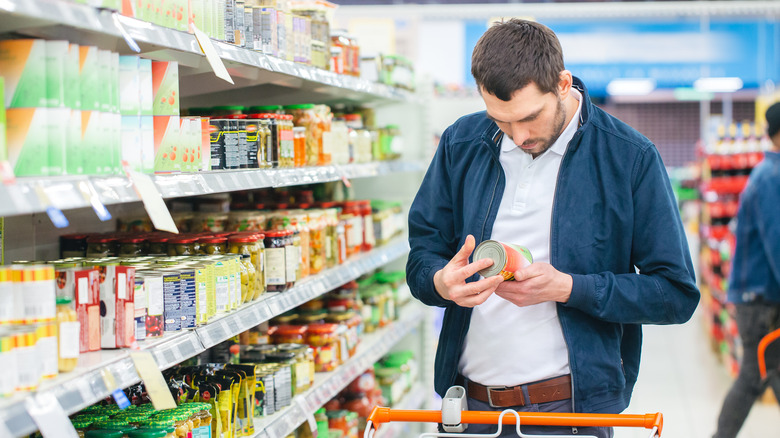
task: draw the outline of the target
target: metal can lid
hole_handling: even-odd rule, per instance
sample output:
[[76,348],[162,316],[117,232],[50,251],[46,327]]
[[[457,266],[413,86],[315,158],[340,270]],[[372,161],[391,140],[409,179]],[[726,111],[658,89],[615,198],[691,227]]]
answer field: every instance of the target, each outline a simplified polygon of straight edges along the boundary
[[480,270],[479,274],[486,278],[499,274],[503,269],[507,260],[507,255],[504,247],[500,242],[492,240],[486,240],[479,244],[474,252],[473,259],[475,261],[487,258],[493,260],[493,265],[487,268]]

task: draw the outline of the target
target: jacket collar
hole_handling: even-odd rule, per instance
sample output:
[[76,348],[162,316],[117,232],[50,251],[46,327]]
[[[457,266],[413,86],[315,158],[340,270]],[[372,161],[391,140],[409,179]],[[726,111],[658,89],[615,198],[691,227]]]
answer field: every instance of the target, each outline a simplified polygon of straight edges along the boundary
[[[572,86],[580,92],[582,101],[581,102],[580,118],[578,131],[583,130],[590,120],[590,116],[593,111],[593,105],[586,88],[583,82],[578,77],[573,77],[573,82]],[[502,132],[498,127],[496,123],[491,121],[487,128],[484,132],[482,136],[483,143],[485,143],[496,158],[499,157],[501,149],[501,140],[503,136]],[[569,148],[576,148],[576,144],[570,144]]]

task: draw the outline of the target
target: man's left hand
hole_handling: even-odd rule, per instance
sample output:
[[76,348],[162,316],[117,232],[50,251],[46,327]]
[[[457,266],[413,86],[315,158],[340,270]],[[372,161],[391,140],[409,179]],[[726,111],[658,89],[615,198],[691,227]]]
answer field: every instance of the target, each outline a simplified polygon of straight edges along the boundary
[[556,270],[550,263],[540,263],[532,264],[514,273],[515,281],[503,281],[497,288],[494,293],[518,306],[523,307],[549,301],[567,302],[571,293],[573,281],[571,276]]

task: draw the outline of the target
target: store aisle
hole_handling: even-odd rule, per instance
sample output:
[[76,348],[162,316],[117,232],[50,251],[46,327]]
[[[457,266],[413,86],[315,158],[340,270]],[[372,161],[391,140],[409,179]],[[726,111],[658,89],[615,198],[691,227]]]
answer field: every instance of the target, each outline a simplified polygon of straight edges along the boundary
[[[687,324],[672,326],[645,326],[644,331],[643,355],[639,378],[631,404],[625,413],[637,413],[662,412],[664,416],[663,438],[710,438],[714,432],[716,420],[724,397],[733,380],[712,352],[702,319],[702,312],[700,308]],[[763,438],[780,434],[780,410],[776,404],[756,402],[738,438]],[[647,432],[635,429],[616,429],[615,438],[647,437]]]

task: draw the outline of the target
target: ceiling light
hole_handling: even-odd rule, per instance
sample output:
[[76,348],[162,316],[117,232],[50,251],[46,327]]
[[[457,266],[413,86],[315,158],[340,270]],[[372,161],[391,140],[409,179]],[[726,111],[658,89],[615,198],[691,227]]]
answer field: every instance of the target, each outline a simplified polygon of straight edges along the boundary
[[615,79],[609,82],[606,89],[608,94],[615,96],[627,96],[631,95],[635,96],[646,95],[652,92],[656,87],[656,83],[654,79],[640,78],[634,78],[632,79]]
[[715,93],[717,92],[724,93],[733,92],[739,90],[743,87],[743,81],[737,77],[713,77],[711,78],[699,78],[694,83],[694,89],[698,91]]

